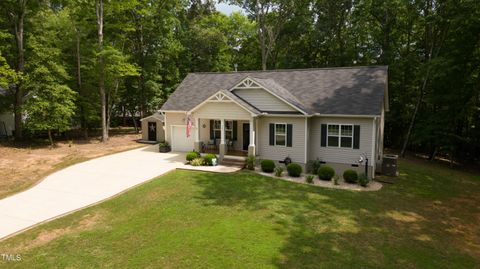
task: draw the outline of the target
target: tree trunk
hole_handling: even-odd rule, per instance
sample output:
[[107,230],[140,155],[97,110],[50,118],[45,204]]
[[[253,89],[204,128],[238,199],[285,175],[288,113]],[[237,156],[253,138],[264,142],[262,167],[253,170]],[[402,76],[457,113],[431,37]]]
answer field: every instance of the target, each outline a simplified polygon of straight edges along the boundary
[[[104,142],[108,141],[107,115],[106,113],[107,103],[106,105],[105,82],[105,66],[103,55],[100,54],[98,59],[99,67],[99,87],[101,102],[101,110],[102,132],[102,136],[101,141]],[[99,52],[101,53],[103,49],[103,9],[104,5],[103,0],[96,0],[96,6],[97,28],[98,34]]]
[[133,110],[128,111],[130,112],[134,126],[135,132],[136,133],[138,134],[139,133],[137,123],[135,117],[135,111]]
[[430,65],[427,69],[427,72],[422,85],[419,96],[416,103],[414,111],[412,117],[410,121],[409,127],[402,147],[401,154],[400,154],[403,159],[405,156],[406,151],[410,138],[417,115],[420,106],[424,96],[427,83],[430,71]]
[[81,99],[79,109],[80,107],[80,120],[81,128],[83,133],[84,139],[88,139],[88,130],[85,112],[85,108],[83,102],[84,93],[83,90],[82,86],[81,67],[81,59],[80,44],[81,40],[80,36],[80,32],[78,28],[75,28],[76,34],[76,63],[77,83],[78,91]]
[[48,135],[49,141],[51,146],[54,146],[53,140],[51,132],[51,129],[48,129]]
[[[17,66],[16,71],[19,73],[24,73],[24,22],[26,10],[26,4],[27,0],[19,0],[18,3],[19,7],[18,14],[14,18],[15,34],[17,49]],[[15,89],[14,115],[15,135],[15,139],[20,141],[23,137],[23,122],[22,124],[23,117],[22,110],[24,94],[23,87],[21,82],[17,82]]]

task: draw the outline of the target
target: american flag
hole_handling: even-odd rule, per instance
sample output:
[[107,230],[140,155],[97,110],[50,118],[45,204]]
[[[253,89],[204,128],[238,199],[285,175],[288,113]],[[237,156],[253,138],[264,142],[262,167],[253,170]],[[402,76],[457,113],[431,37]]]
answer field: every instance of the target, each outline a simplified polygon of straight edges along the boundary
[[191,136],[190,135],[191,129],[193,124],[191,119],[189,116],[187,119],[187,123],[186,134],[187,138]]

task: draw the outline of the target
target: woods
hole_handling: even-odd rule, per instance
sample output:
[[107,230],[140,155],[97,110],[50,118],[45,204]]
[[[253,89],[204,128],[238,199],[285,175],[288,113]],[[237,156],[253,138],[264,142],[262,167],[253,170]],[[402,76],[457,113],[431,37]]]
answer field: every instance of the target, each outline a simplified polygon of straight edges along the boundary
[[26,135],[41,131],[50,132],[81,128],[85,137],[91,129],[102,128],[102,140],[108,140],[108,128],[118,124],[117,118],[137,119],[157,110],[188,72],[305,68],[370,65],[389,65],[390,111],[387,115],[385,143],[387,147],[424,153],[432,159],[437,155],[456,160],[479,160],[480,150],[480,2],[473,0],[297,0],[229,0],[224,2],[241,6],[245,12],[226,15],[215,10],[215,1],[189,0],[98,0],[94,1],[72,0],[42,1],[20,0],[5,0],[0,3],[0,86],[8,91],[6,96],[0,96],[0,111],[15,112],[15,139],[21,139]]

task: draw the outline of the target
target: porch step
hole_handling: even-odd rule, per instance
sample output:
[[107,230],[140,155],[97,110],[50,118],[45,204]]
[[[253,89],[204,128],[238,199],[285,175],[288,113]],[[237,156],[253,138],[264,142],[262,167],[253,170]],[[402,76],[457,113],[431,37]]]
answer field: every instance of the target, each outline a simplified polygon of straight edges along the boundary
[[225,159],[220,162],[221,165],[229,166],[242,167],[243,167],[245,162],[246,161],[241,160],[231,159]]

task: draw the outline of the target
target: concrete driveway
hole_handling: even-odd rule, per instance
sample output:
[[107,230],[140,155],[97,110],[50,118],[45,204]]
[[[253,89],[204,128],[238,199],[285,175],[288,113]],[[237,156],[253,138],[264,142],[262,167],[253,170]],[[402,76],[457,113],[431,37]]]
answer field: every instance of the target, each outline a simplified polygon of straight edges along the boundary
[[147,147],[115,154],[95,159],[71,166],[48,176],[41,182],[28,190],[0,200],[0,239],[4,238],[35,225],[53,218],[63,215],[109,198],[123,191],[174,169],[184,167],[185,153],[159,153],[157,145]]

